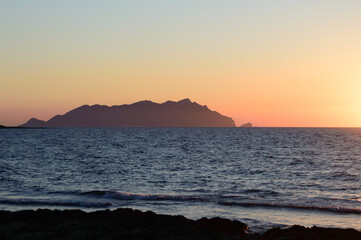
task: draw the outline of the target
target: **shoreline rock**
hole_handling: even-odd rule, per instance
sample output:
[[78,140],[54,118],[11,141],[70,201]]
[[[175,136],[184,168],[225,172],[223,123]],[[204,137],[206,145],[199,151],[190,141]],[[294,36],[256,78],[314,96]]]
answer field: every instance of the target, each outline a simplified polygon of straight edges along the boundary
[[202,218],[198,220],[191,220],[181,216],[174,216],[157,214],[153,212],[144,212],[127,208],[120,208],[115,210],[104,210],[92,212],[86,212],[79,210],[50,210],[46,209],[32,210],[26,210],[13,212],[7,211],[0,211],[0,236],[4,239],[225,239],[245,239],[249,240],[256,239],[261,240],[272,239],[329,239],[333,240],[338,239],[361,239],[361,232],[353,229],[320,228],[316,227],[308,228],[300,226],[295,226],[285,229],[273,228],[262,234],[253,234],[248,232],[248,226],[241,222],[217,217],[215,218]]

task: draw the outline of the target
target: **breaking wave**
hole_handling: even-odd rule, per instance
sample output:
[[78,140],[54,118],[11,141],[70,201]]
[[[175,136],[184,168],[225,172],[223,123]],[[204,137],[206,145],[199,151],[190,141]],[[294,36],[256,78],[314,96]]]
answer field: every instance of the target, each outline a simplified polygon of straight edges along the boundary
[[103,208],[111,206],[111,204],[106,202],[99,202],[79,201],[66,201],[60,200],[56,201],[44,200],[24,199],[0,199],[0,204],[15,205],[28,206],[26,205],[45,206],[54,206],[73,207],[94,208]]
[[192,196],[171,195],[153,194],[144,194],[128,193],[124,192],[108,191],[101,191],[95,190],[97,191],[92,191],[80,193],[82,195],[88,195],[97,197],[101,197],[110,199],[125,200],[135,200],[154,201],[204,201],[204,199],[198,197]]
[[244,201],[230,201],[224,200],[214,197],[206,196],[184,195],[172,195],[154,194],[134,193],[111,191],[93,190],[95,191],[81,192],[76,192],[77,195],[86,196],[91,196],[97,198],[112,200],[127,201],[170,201],[185,202],[189,201],[198,202],[207,202],[227,206],[253,207],[287,209],[301,210],[314,211],[322,211],[335,213],[354,214],[361,214],[361,209],[354,208],[336,207],[310,206],[301,205],[283,204],[264,203],[260,202]]
[[361,209],[344,208],[338,207],[332,207],[312,206],[293,205],[289,205],[262,203],[242,202],[233,202],[219,201],[221,202],[217,202],[221,205],[231,206],[252,207],[275,208],[293,209],[304,210],[309,210],[324,211],[336,213],[355,214],[361,214]]

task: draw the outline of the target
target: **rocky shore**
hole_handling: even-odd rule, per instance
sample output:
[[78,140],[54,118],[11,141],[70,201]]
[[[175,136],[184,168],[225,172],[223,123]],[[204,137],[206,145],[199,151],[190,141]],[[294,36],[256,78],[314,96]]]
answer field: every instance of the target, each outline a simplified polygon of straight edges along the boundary
[[38,210],[29,210],[13,212],[7,211],[0,211],[0,235],[2,240],[11,239],[180,239],[255,239],[259,240],[270,239],[280,239],[284,240],[301,239],[315,240],[326,239],[330,240],[337,239],[361,239],[361,232],[353,229],[345,229],[323,228],[316,227],[308,228],[300,226],[295,226],[285,229],[274,228],[269,230],[262,234],[257,234],[249,233],[247,225],[239,221],[220,218],[204,218],[197,220],[191,220],[181,216],[173,216],[156,214],[152,212],[144,212],[136,210],[123,208],[112,211],[106,210],[87,213],[80,210],[48,210],[44,209]]

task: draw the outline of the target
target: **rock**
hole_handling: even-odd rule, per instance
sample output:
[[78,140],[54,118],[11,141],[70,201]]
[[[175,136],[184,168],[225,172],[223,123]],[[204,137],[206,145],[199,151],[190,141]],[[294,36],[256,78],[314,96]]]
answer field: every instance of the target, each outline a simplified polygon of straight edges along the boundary
[[249,128],[253,127],[252,123],[248,122],[249,123],[246,123],[240,126],[242,128]]
[[233,221],[219,218],[207,219],[202,219],[197,221],[188,219],[182,216],[175,216],[161,215],[150,212],[146,212],[130,209],[119,209],[112,211],[106,210],[86,213],[79,210],[47,210],[43,209],[34,211],[22,211],[14,212],[0,211],[0,236],[4,239],[111,239],[216,239],[237,239],[245,234],[246,225],[237,221]]
[[262,234],[256,233],[255,234],[247,233],[248,228],[245,224],[238,221],[221,218],[204,218],[197,220],[191,220],[181,216],[173,216],[157,214],[149,211],[144,212],[127,208],[122,208],[111,211],[106,210],[91,212],[84,212],[80,210],[49,210],[45,209],[35,210],[27,210],[14,212],[6,211],[0,211],[0,233],[1,239],[74,239],[176,239],[180,240],[191,239],[205,239],[226,240],[230,239],[261,240],[337,240],[361,240],[361,232],[354,229],[343,229],[314,227],[310,228],[296,225],[285,229],[273,228]]

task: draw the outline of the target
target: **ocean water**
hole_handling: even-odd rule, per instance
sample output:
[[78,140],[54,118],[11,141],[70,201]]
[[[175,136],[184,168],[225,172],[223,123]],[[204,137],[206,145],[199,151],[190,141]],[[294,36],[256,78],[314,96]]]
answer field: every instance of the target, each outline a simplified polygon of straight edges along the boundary
[[361,229],[361,129],[293,128],[68,128],[58,129],[0,129],[0,210],[35,209],[39,208],[78,209],[89,211],[127,207],[164,214],[181,215],[194,219],[217,216],[240,220],[250,226],[253,231],[262,231],[270,227],[294,225],[336,227]]

